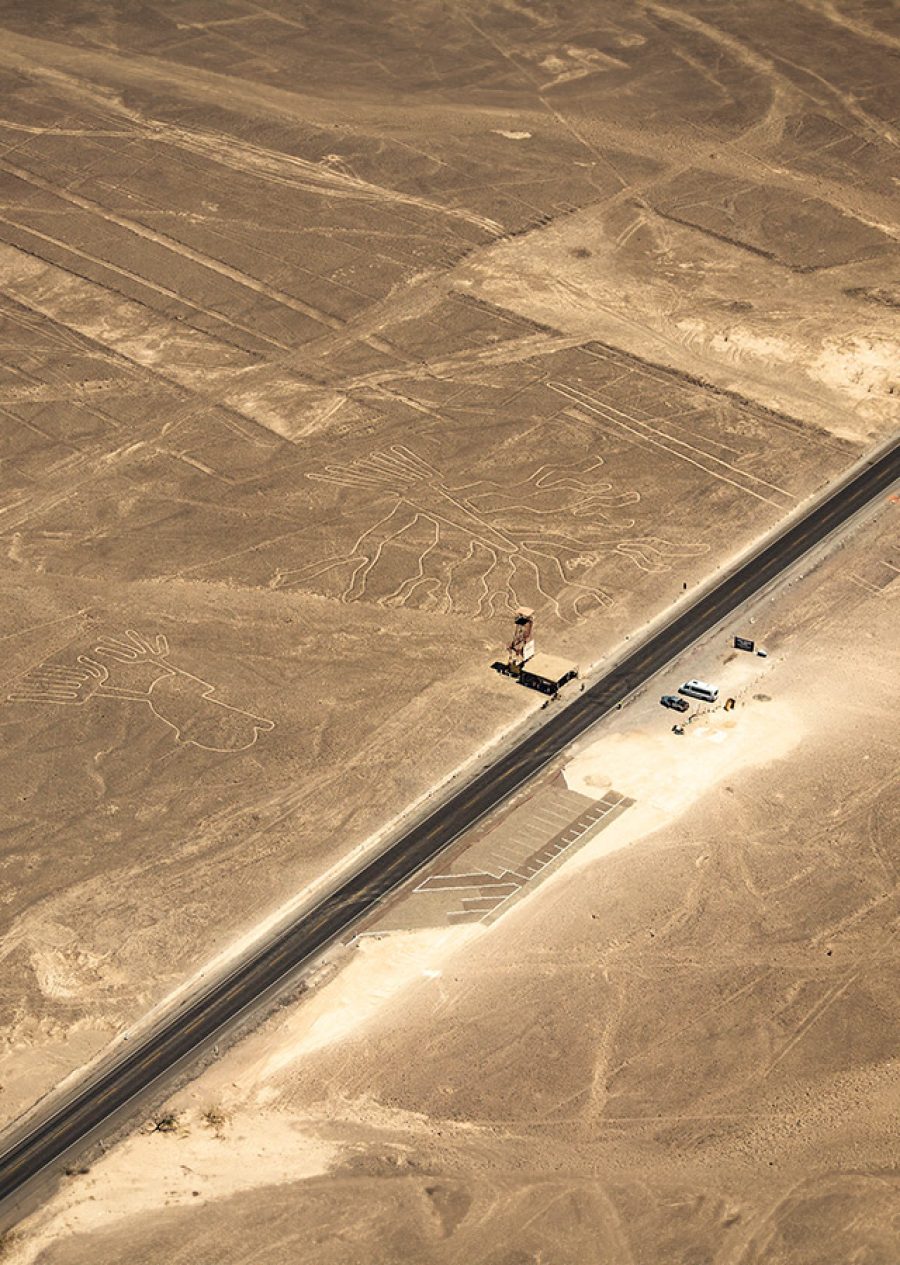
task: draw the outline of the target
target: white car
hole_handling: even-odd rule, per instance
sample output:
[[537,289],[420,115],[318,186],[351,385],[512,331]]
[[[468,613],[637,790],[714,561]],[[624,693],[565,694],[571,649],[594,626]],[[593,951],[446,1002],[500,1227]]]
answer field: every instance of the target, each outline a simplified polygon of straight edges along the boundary
[[718,687],[700,680],[691,679],[679,687],[677,693],[709,702],[715,702],[718,696]]

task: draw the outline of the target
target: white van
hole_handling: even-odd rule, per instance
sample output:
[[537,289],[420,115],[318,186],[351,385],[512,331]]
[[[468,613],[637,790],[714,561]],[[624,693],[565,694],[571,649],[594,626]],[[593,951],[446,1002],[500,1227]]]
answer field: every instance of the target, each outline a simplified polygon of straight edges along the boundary
[[718,696],[718,688],[700,680],[693,679],[686,682],[678,689],[677,693],[709,702],[715,702]]

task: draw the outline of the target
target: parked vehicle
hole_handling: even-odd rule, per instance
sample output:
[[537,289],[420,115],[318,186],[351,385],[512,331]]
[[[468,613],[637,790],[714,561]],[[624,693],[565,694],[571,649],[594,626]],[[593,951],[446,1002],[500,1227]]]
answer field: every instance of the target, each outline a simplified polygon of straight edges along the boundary
[[678,693],[707,702],[715,702],[718,696],[718,688],[708,683],[695,679],[691,679],[679,687]]
[[686,712],[689,708],[689,704],[687,700],[676,695],[665,694],[659,699],[662,706],[681,712]]

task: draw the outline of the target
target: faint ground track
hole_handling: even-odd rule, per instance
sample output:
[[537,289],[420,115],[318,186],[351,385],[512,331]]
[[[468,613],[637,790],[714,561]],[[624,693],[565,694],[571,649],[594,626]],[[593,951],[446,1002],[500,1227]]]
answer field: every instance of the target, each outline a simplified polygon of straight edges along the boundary
[[[142,141],[174,146],[244,174],[252,172],[254,177],[336,199],[354,200],[393,206],[408,206],[427,213],[468,223],[494,237],[503,233],[502,225],[463,206],[445,204],[407,191],[373,183],[357,175],[345,161],[334,163],[334,154],[316,162],[213,131],[185,127],[147,115],[128,105],[125,97],[110,92],[90,81],[91,68],[99,61],[81,49],[72,57],[61,56],[62,64],[73,64],[74,75],[53,67],[62,53],[51,41],[37,40],[4,31],[4,61],[21,66],[23,55],[29,74],[49,79],[56,88],[64,88],[77,97],[86,98],[114,124],[130,124]],[[96,134],[118,136],[123,132],[118,128],[98,129]],[[159,72],[150,68],[151,77]]]
[[900,39],[886,30],[882,30],[864,21],[859,14],[848,14],[831,0],[799,0],[801,5],[822,16],[834,24],[843,27],[857,35],[887,49],[900,50]]
[[[293,154],[274,151],[224,134],[180,127],[169,123],[146,119],[136,112],[122,111],[139,129],[143,141],[173,145],[245,175],[251,171],[256,178],[334,199],[354,200],[391,206],[408,206],[431,214],[462,221],[480,229],[491,237],[498,237],[504,232],[501,225],[462,206],[445,205],[420,196],[370,182],[357,176],[346,166],[342,168],[326,161],[314,162]],[[33,173],[22,172],[19,178],[35,180]],[[55,188],[59,196],[66,196],[62,188]],[[145,228],[145,236],[153,231]],[[104,210],[104,215],[115,218]]]
[[61,384],[36,382],[32,385],[4,385],[0,390],[0,405],[23,403],[27,404],[60,401],[68,402],[97,394],[131,395],[146,391],[146,387],[140,383],[121,378],[108,378]]
[[220,324],[250,335],[255,339],[271,345],[285,352],[292,351],[290,345],[262,332],[248,324],[243,323],[214,308],[205,306],[194,297],[172,289],[70,243],[64,239],[42,232],[20,219],[0,215],[0,223],[6,224],[27,235],[60,248],[70,254],[135,283],[139,286],[157,293],[183,306],[188,307]]
[[667,418],[642,418],[607,403],[589,392],[562,382],[548,381],[547,386],[567,400],[579,410],[583,420],[591,421],[591,414],[611,429],[624,432],[641,445],[655,447],[697,468],[759,501],[763,501],[781,510],[790,508],[797,498],[785,489],[709,451],[707,447],[700,446],[652,423],[656,421],[672,424]]
[[[400,606],[423,599],[433,608],[488,617],[500,609],[517,607],[536,595],[564,621],[575,622],[596,608],[609,606],[613,600],[601,587],[577,580],[577,574],[610,553],[626,557],[645,573],[669,570],[673,560],[708,552],[707,545],[675,545],[655,537],[627,536],[635,521],[613,515],[640,500],[638,491],[614,492],[611,484],[596,477],[604,461],[598,456],[578,467],[539,466],[526,479],[504,486],[485,479],[452,487],[431,464],[401,444],[345,464],[332,466],[307,477],[387,499],[392,502],[346,551],[324,556],[303,567],[279,570],[272,580],[273,588],[321,584],[345,602],[369,599],[386,606]],[[391,592],[372,599],[367,589],[387,570],[385,551],[391,544],[411,544],[418,557]],[[563,514],[569,523],[567,532],[554,527]],[[607,534],[597,534],[598,522]]]
[[[897,145],[897,134],[885,121],[870,114],[863,108],[858,99],[807,66],[801,66],[777,55],[773,61],[744,40],[730,33],[724,28],[661,3],[644,0],[643,8],[672,23],[702,35],[720,47],[767,82],[775,99],[781,98],[785,106],[800,104],[805,91],[781,72],[776,63],[789,66],[804,76],[809,76],[823,88],[828,96],[836,100],[846,112],[865,128],[893,146]],[[840,21],[839,14],[833,5],[822,5],[822,15]],[[866,27],[869,37],[873,30]]]
[[[164,143],[177,144],[176,129],[128,107],[125,93],[117,94],[89,77],[117,79],[122,86],[144,85],[159,93],[161,84],[202,101],[205,107],[216,100],[233,108],[238,101],[257,109],[262,105],[258,85],[242,87],[231,78],[195,67],[189,69],[156,59],[120,57],[106,49],[100,54],[4,29],[0,50],[0,60],[71,94],[76,101],[86,101],[112,129],[127,119],[144,140],[149,132]],[[875,223],[890,235],[897,236],[890,196],[868,193],[865,213],[860,209],[858,191],[835,179],[777,167],[747,150],[731,151],[726,143],[718,147],[714,158],[710,157],[708,140],[683,138],[679,153],[695,167],[721,175],[727,173],[742,181],[749,177],[766,181],[778,187],[796,189],[827,199],[851,217],[865,223]],[[538,80],[529,79],[542,106],[595,157],[610,165],[603,153],[615,148],[629,150],[655,160],[671,158],[669,137],[655,135],[652,129],[619,124],[610,118],[594,121],[595,142],[588,143],[545,97],[540,96]],[[263,92],[263,100],[272,112],[296,117],[296,98],[291,92],[270,88]],[[523,74],[524,67],[490,40],[501,55]],[[488,36],[465,13],[458,14],[484,38]],[[369,188],[360,190],[368,200],[373,196]],[[433,206],[446,216],[448,208]],[[203,143],[215,134],[202,135]]]
[[[519,338],[510,338],[498,345],[484,349],[468,348],[437,359],[429,359],[411,366],[400,366],[395,369],[381,369],[345,380],[345,387],[354,389],[369,388],[385,388],[409,381],[415,382],[432,375],[459,375],[494,365],[505,366],[527,360],[535,356],[584,346],[582,337],[529,332]],[[404,397],[411,406],[425,412],[432,412],[420,401]],[[398,300],[394,310],[400,309]]]
[[61,183],[54,183],[26,169],[0,159],[0,171],[65,201],[109,224],[113,224],[143,239],[169,250],[173,255],[182,257],[280,305],[297,312],[330,329],[343,329],[344,322],[290,294],[203,252],[197,250],[191,246],[82,196]]
[[83,705],[98,697],[147,705],[156,717],[172,729],[176,743],[217,752],[233,752],[254,746],[260,734],[273,730],[275,722],[239,709],[214,697],[216,686],[169,663],[169,646],[165,636],[146,637],[130,629],[122,639],[105,637],[93,647],[91,655],[79,655],[72,664],[42,663],[19,678],[6,698],[8,702],[65,705]]
[[149,138],[174,144],[244,174],[249,170],[265,179],[329,197],[408,206],[434,214],[459,219],[483,230],[491,236],[500,236],[503,231],[502,226],[493,220],[460,206],[444,205],[429,199],[368,181],[359,177],[343,161],[340,166],[328,161],[313,162],[292,154],[281,153],[216,133],[210,133],[154,122]]

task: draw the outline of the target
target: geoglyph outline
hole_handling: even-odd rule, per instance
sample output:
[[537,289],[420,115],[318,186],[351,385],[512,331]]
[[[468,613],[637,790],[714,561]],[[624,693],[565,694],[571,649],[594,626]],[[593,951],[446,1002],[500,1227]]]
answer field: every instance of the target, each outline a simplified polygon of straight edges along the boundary
[[[483,479],[451,486],[433,465],[407,446],[398,443],[343,464],[334,464],[307,475],[309,479],[393,499],[391,507],[364,530],[349,549],[327,555],[305,566],[278,569],[270,582],[273,588],[309,585],[341,569],[350,569],[350,576],[336,596],[344,603],[367,599],[367,583],[383,562],[385,548],[424,524],[432,539],[420,550],[417,563],[391,592],[374,600],[381,606],[405,606],[419,589],[427,591],[442,614],[466,609],[480,619],[529,602],[523,590],[536,595],[562,622],[577,623],[592,609],[609,607],[614,600],[602,587],[577,580],[573,573],[613,552],[625,557],[646,573],[670,570],[672,561],[707,553],[709,545],[675,545],[659,537],[613,535],[599,540],[594,532],[580,537],[555,528],[549,520],[560,513],[558,508],[542,509],[534,501],[548,494],[562,499],[569,519],[598,521],[611,533],[624,533],[635,527],[635,519],[613,520],[612,513],[642,500],[639,491],[614,492],[611,483],[591,477],[604,463],[599,454],[576,466],[539,465],[525,479],[505,485]],[[463,603],[456,574],[468,567],[480,586],[474,605]],[[431,556],[441,545],[453,558],[428,575]]]
[[[122,639],[106,635],[96,643],[90,654],[79,654],[74,664],[42,663],[21,676],[7,696],[7,702],[82,706],[96,697],[148,705],[153,714],[173,731],[175,743],[214,752],[230,752],[247,749],[255,744],[261,733],[271,731],[276,723],[212,697],[217,686],[169,662],[169,640],[162,634],[148,637],[129,628]],[[234,733],[248,740],[221,745],[203,740],[190,727],[190,720],[181,723],[172,717],[177,710],[172,698],[165,699],[165,689],[154,699],[154,689],[164,683],[185,701],[193,699],[208,708],[222,708],[228,721],[207,710],[207,727],[215,728],[216,720],[224,732],[230,724]],[[126,684],[115,684],[117,665],[119,669],[138,666],[149,667],[149,684],[142,688]],[[201,712],[200,731],[204,724]]]

